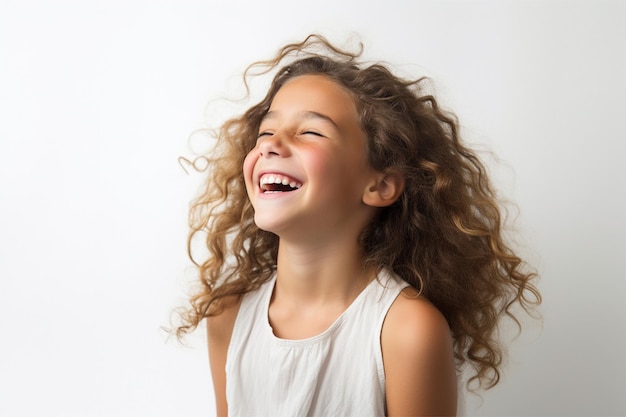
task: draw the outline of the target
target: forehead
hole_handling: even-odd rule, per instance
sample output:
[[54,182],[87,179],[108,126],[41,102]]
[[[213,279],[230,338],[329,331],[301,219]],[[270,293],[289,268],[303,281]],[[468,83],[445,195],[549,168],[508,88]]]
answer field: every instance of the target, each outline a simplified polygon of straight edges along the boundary
[[270,113],[310,112],[328,116],[334,120],[338,118],[342,120],[349,119],[358,120],[358,114],[353,96],[347,89],[324,75],[302,75],[289,80],[280,88],[274,97],[269,109]]

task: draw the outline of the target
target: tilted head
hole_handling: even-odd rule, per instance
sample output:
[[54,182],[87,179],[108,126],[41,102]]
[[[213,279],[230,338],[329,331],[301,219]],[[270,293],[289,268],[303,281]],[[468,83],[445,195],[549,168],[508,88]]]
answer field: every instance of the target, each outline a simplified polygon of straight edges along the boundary
[[[276,94],[289,80],[306,75],[321,75],[335,82],[349,92],[357,109],[360,126],[365,135],[367,160],[373,169],[384,174],[401,178],[404,190],[395,203],[383,209],[371,225],[364,230],[361,239],[367,262],[379,267],[403,268],[407,261],[398,260],[408,244],[415,244],[427,239],[435,238],[439,233],[428,224],[436,213],[440,198],[447,199],[451,194],[463,195],[465,161],[459,162],[459,154],[464,151],[457,141],[455,120],[440,110],[434,98],[424,91],[425,78],[410,82],[397,76],[381,63],[367,64],[358,61],[359,53],[355,54],[338,50],[319,37],[311,37],[301,44],[295,44],[283,48],[274,60],[262,63],[273,68],[288,60],[292,60],[278,70],[263,100],[248,110],[244,117],[248,122],[247,137],[242,139],[250,150],[256,142],[259,126],[267,113]],[[437,194],[437,187],[457,188],[449,193]]]

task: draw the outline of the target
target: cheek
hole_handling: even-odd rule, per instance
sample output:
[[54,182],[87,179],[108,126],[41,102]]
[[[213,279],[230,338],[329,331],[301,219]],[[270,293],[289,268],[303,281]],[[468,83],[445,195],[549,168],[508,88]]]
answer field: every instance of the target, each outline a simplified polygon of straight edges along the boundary
[[302,164],[305,165],[309,175],[313,175],[316,177],[325,177],[335,175],[341,167],[337,160],[338,159],[337,150],[335,149],[328,149],[321,147],[316,147],[318,148],[306,149],[300,153],[299,158]]
[[306,155],[306,164],[310,173],[320,180],[332,182],[337,184],[342,182],[352,176],[355,171],[360,171],[360,165],[356,163],[354,155],[341,149],[330,150],[332,151],[310,153]]
[[243,170],[243,175],[245,180],[246,188],[249,194],[251,193],[253,184],[253,177],[254,167],[258,158],[257,153],[253,150],[245,157],[242,170]]

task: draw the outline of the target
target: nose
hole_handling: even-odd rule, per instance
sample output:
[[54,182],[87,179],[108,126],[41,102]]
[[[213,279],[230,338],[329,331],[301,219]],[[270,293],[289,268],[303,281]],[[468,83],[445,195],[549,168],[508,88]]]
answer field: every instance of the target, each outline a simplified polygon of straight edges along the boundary
[[259,149],[260,155],[266,158],[274,156],[284,157],[289,156],[290,151],[285,137],[279,133],[276,133],[262,137],[259,145]]

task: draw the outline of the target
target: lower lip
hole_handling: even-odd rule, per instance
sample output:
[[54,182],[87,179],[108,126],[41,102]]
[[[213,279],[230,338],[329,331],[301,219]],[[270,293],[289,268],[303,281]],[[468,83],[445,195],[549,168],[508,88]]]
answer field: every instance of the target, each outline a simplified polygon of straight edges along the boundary
[[258,195],[262,198],[270,199],[274,199],[283,197],[287,196],[291,194],[297,193],[298,190],[293,190],[295,191],[290,191],[286,192],[282,191],[260,191]]

